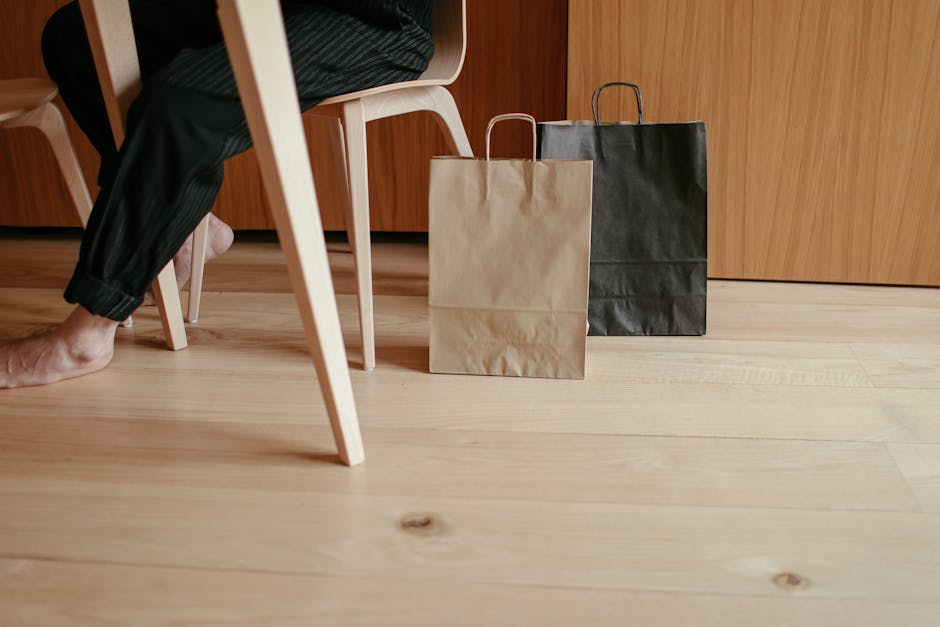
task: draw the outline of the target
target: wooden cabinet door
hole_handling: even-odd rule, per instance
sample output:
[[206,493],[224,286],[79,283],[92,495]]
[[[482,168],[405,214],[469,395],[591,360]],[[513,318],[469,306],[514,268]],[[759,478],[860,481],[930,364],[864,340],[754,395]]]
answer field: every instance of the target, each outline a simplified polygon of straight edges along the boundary
[[[712,277],[752,279],[923,285],[940,285],[940,255],[934,251],[940,232],[940,1],[926,0],[570,0],[568,115],[575,120],[589,118],[591,89],[608,80],[629,80],[643,87],[648,121],[707,121],[709,160],[709,272]],[[625,93],[605,97],[605,117],[636,118],[632,97]]]

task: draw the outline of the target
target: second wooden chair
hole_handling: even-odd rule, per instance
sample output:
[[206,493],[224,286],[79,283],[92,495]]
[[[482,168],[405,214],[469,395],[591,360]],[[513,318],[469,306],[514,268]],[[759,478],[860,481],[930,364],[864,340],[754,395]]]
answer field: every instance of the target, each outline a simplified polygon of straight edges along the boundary
[[[454,99],[445,86],[452,84],[461,73],[466,53],[466,0],[436,0],[433,37],[436,49],[426,71],[417,80],[392,84],[329,98],[310,110],[307,114],[332,118],[332,148],[339,162],[347,184],[345,203],[346,226],[355,264],[364,370],[372,370],[375,366],[375,349],[366,131],[366,122],[421,111],[430,111],[438,122],[453,152],[461,156],[474,156]],[[207,230],[202,224],[195,235],[188,313],[187,319],[194,322],[198,316]]]

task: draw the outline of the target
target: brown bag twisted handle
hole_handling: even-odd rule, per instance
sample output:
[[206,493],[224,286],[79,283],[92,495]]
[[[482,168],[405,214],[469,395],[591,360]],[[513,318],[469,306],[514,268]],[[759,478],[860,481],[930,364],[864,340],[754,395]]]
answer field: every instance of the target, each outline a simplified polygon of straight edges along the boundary
[[489,123],[486,132],[486,160],[490,161],[490,138],[493,127],[498,123],[503,121],[515,119],[526,121],[532,125],[533,132],[532,147],[532,160],[536,161],[536,121],[534,117],[530,115],[522,113],[512,113],[499,115],[492,118]]

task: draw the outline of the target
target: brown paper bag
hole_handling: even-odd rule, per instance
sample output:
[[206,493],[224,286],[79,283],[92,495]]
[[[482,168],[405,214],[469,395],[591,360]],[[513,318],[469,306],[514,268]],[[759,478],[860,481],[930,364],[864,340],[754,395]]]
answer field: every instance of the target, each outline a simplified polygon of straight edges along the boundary
[[[435,157],[431,162],[429,233],[430,372],[436,373],[480,374],[583,379],[591,229],[592,161],[535,161],[535,119],[522,113],[493,117],[486,131],[486,158]],[[508,119],[524,119],[533,126],[533,160],[511,159],[490,159],[490,134],[495,123]]]

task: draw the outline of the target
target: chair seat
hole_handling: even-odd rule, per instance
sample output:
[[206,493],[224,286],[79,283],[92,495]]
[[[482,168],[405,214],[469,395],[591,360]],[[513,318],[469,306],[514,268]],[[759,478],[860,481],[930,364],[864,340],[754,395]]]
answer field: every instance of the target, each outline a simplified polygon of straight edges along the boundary
[[20,116],[33,110],[54,99],[58,93],[56,85],[50,80],[45,78],[25,78],[19,79],[0,80],[0,122]]
[[[340,196],[344,209],[347,231],[354,258],[364,370],[369,371],[375,367],[375,343],[370,235],[368,170],[366,122],[423,110],[431,111],[444,133],[450,149],[461,156],[472,156],[472,150],[453,96],[445,87],[453,83],[460,74],[466,56],[466,0],[434,0],[434,52],[424,72],[414,80],[384,85],[327,98],[310,110],[310,115],[332,118],[331,131],[332,152],[338,163],[342,190]],[[202,278],[202,259],[199,252],[206,243],[207,229],[200,227],[194,239],[189,315],[190,320],[197,319]],[[249,3],[253,0],[226,0]]]
[[353,100],[362,99],[369,96],[402,90],[416,87],[431,86],[446,86],[452,83],[454,80],[434,79],[419,79],[414,80],[389,84],[358,91],[334,96],[327,98],[317,105],[319,107],[327,107],[330,105],[343,103]]

